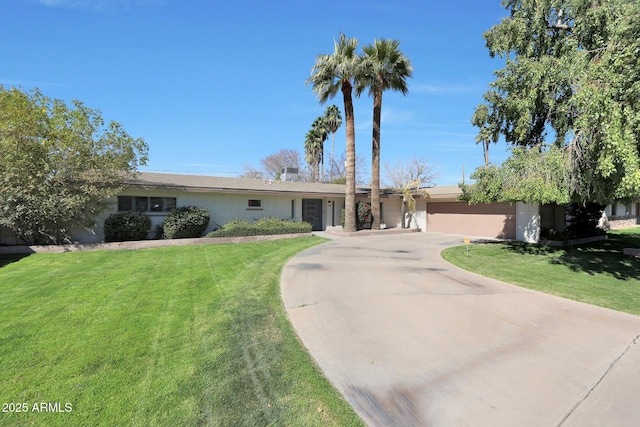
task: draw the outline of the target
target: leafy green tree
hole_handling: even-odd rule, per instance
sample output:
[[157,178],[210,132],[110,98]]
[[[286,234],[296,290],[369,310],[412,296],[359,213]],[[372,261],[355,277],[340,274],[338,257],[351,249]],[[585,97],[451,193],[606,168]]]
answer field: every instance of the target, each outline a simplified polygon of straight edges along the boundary
[[59,100],[51,100],[37,90],[28,93],[16,88],[8,89],[0,86],[0,225],[13,231],[17,237],[29,243],[61,243],[69,240],[69,234],[74,227],[93,227],[96,215],[106,208],[108,199],[120,191],[128,178],[142,165],[146,164],[148,148],[143,140],[130,137],[119,123],[110,122],[106,127],[99,111],[88,108],[79,101],[73,101],[72,107]]
[[362,73],[362,61],[357,52],[358,39],[354,38],[347,38],[344,34],[340,34],[340,39],[334,42],[334,52],[330,54],[324,54],[317,57],[306,84],[311,84],[321,104],[325,103],[336,95],[338,91],[342,92],[343,97],[346,128],[346,155],[347,159],[346,172],[346,182],[345,201],[346,209],[344,231],[356,231],[355,188],[356,183],[355,160],[355,142],[354,115],[352,94],[355,83]]
[[[496,78],[485,95],[486,115],[473,121],[481,128],[478,140],[493,140],[496,131],[503,135],[507,143],[520,148],[514,152],[515,161],[508,161],[495,173],[477,172],[480,186],[516,188],[520,191],[506,191],[499,200],[527,193],[524,184],[514,185],[517,178],[533,173],[536,167],[561,168],[537,171],[537,183],[525,197],[529,201],[582,202],[588,201],[606,204],[615,199],[640,198],[640,2],[627,0],[503,0],[510,16],[484,34],[490,56],[505,58],[506,66],[496,72]],[[554,185],[562,185],[562,189],[553,189]],[[502,182],[481,182],[488,179]]]
[[387,90],[400,91],[404,96],[408,91],[406,79],[411,77],[413,70],[410,60],[399,49],[400,42],[395,40],[376,39],[372,45],[363,46],[363,72],[357,83],[356,91],[358,95],[367,88],[373,100],[372,162],[371,177],[371,207],[373,219],[372,229],[380,229],[380,146],[381,138],[380,133],[382,100],[383,92]]
[[479,132],[476,138],[476,143],[482,143],[484,156],[485,167],[489,165],[489,148],[491,143],[496,143],[499,138],[499,130],[495,127],[490,119],[489,108],[486,104],[480,104],[475,111],[471,121],[473,125],[479,128]]
[[335,105],[331,105],[325,110],[325,114],[324,118],[327,131],[331,134],[332,138],[331,153],[330,159],[329,174],[330,174],[329,181],[333,181],[333,177],[334,165],[335,162],[334,157],[335,134],[342,124],[342,117],[339,108]]

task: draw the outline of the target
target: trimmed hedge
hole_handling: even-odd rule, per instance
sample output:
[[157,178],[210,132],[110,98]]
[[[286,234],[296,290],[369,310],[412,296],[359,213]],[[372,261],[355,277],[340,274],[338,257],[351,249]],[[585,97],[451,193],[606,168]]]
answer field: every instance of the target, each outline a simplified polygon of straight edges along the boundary
[[148,231],[151,227],[151,220],[146,214],[139,212],[122,212],[109,215],[105,220],[103,228],[106,242],[115,242],[143,240],[147,238]]
[[295,222],[291,220],[286,220],[279,218],[263,218],[251,224],[248,220],[235,219],[230,221],[225,224],[221,228],[206,235],[206,237],[239,237],[265,235],[292,234],[305,233],[310,233],[312,230],[311,224],[304,222]]
[[196,238],[201,237],[204,232],[207,228],[210,220],[210,212],[205,208],[194,206],[177,207],[167,215],[162,225],[164,238],[168,239],[187,238]]

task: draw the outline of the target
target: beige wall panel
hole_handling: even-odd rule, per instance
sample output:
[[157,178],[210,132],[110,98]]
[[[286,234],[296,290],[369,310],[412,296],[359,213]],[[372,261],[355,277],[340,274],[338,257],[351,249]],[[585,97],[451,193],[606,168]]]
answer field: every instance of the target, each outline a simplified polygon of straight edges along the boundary
[[469,205],[463,202],[427,202],[427,231],[506,239],[516,239],[516,204],[501,203]]

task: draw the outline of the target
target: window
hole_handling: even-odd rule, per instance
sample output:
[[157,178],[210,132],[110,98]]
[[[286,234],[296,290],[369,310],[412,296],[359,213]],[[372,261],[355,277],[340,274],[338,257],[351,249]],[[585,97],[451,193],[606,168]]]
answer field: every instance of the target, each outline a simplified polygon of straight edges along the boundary
[[133,210],[132,207],[132,197],[126,196],[118,196],[118,211],[120,212],[124,212]]
[[146,197],[135,197],[135,207],[134,209],[139,212],[147,212],[148,210],[149,203],[148,202],[148,198]]
[[150,197],[149,211],[154,212],[162,212],[164,208],[164,198],[160,197]]
[[118,211],[121,212],[127,211],[150,212],[168,212],[172,210],[176,207],[176,197],[156,197],[134,196],[118,196]]
[[259,199],[249,199],[248,202],[248,209],[261,209],[262,207],[262,201]]

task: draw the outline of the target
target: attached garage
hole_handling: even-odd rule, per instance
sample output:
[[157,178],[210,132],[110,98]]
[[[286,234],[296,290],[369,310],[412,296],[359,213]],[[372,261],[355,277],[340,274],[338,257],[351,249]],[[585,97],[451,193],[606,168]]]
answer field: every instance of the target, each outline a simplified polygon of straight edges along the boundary
[[470,205],[465,202],[453,202],[427,201],[427,231],[504,239],[516,239],[516,205],[507,203],[479,204]]

